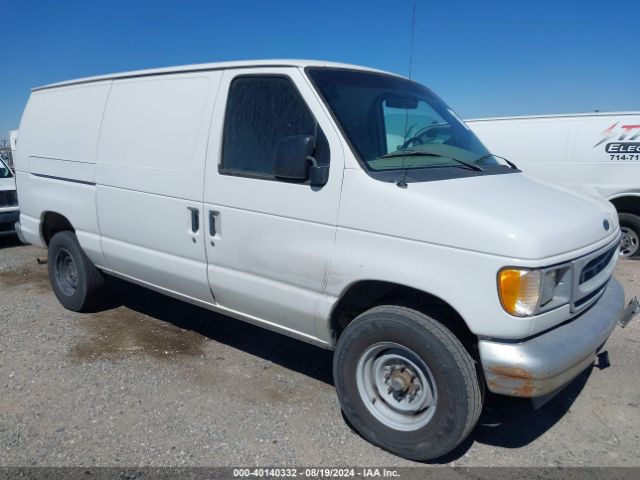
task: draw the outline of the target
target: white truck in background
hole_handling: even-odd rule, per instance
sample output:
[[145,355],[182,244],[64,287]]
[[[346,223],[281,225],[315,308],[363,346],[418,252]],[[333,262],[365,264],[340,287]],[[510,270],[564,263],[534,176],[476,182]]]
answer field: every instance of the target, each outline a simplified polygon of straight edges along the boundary
[[618,211],[622,234],[620,254],[627,257],[640,256],[640,112],[611,112],[605,113],[491,118],[466,120],[468,125],[492,153],[509,159],[528,175],[565,185],[610,200]]

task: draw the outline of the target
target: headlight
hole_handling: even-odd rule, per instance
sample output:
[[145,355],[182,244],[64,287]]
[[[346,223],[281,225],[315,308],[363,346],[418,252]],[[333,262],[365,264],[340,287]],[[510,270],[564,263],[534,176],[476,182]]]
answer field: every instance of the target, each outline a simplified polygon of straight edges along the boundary
[[570,265],[561,265],[542,269],[506,268],[500,271],[498,277],[498,288],[499,296],[502,306],[509,314],[520,317],[532,316],[561,306],[569,302],[571,290]]

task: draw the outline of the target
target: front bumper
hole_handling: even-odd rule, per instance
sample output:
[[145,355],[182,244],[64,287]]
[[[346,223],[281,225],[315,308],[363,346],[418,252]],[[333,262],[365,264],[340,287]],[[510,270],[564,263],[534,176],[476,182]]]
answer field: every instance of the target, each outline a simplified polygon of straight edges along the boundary
[[20,215],[19,211],[11,211],[7,212],[0,212],[0,235],[5,234],[14,233],[15,231],[14,225],[19,219]]
[[489,340],[479,340],[479,352],[488,389],[495,393],[520,397],[539,397],[552,392],[567,384],[584,370],[592,363],[597,352],[607,340],[620,319],[636,313],[636,304],[624,311],[624,290],[616,279],[612,278],[600,299],[589,309],[568,323],[529,340],[517,343],[506,343]]

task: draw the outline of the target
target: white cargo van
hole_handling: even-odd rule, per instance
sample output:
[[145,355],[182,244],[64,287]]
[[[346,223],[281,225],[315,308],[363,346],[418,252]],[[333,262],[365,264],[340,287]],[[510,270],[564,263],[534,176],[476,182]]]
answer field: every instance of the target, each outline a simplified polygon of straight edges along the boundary
[[353,66],[307,61],[276,60],[200,65],[109,75],[34,88],[21,121],[16,161],[22,232],[29,242],[48,247],[48,269],[53,290],[64,307],[78,312],[94,307],[104,296],[104,274],[113,275],[204,307],[334,350],[334,379],[342,409],[353,426],[370,442],[410,459],[430,459],[448,453],[471,432],[481,412],[484,388],[503,394],[538,398],[560,388],[589,366],[617,323],[630,320],[638,303],[624,307],[624,292],[613,276],[621,234],[612,204],[547,186],[493,157],[444,102],[428,89],[400,76]]
[[622,234],[620,252],[622,256],[640,256],[640,112],[614,112],[607,113],[491,118],[468,120],[467,123],[492,153],[508,158],[526,173],[538,178],[566,185],[611,201],[618,211]]
[[14,175],[8,165],[0,157],[0,236],[4,236],[10,234],[15,234],[14,226],[19,219],[19,211],[15,180]]

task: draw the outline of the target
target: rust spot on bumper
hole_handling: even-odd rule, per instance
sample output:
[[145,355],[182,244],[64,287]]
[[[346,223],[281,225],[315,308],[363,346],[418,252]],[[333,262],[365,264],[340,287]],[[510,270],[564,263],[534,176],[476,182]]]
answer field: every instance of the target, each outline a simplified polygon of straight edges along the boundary
[[496,375],[501,376],[508,377],[512,379],[526,379],[530,380],[534,378],[533,374],[521,368],[516,367],[500,366],[492,366],[489,370]]
[[536,390],[535,377],[533,373],[518,367],[498,366],[493,366],[488,369],[492,375],[487,379],[487,383],[491,391],[509,392],[509,395],[528,398],[535,396]]
[[530,383],[523,383],[522,385],[514,390],[514,396],[529,398],[534,396],[535,390],[534,385]]

